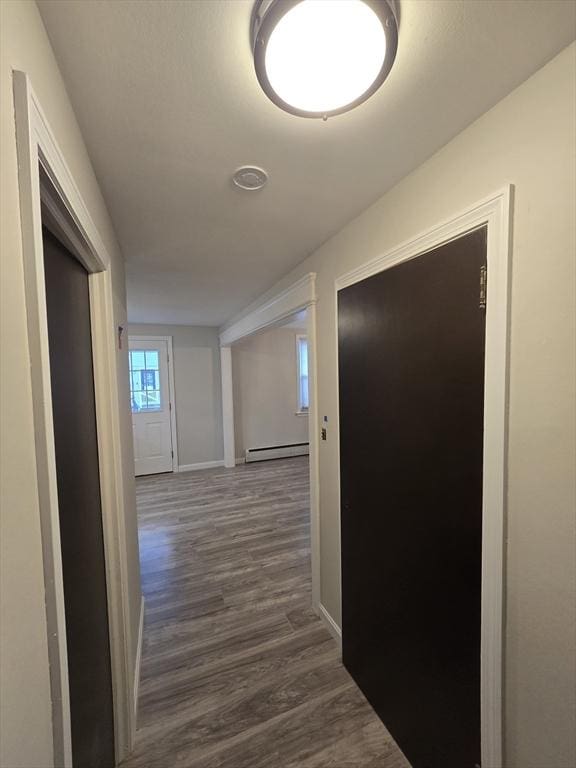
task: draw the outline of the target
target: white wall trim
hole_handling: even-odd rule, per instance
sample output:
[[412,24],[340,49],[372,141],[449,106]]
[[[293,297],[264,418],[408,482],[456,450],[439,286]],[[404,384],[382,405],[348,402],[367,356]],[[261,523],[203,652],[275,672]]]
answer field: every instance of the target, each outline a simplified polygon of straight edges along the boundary
[[231,347],[227,346],[221,346],[220,350],[221,358],[221,375],[222,397],[223,427],[224,466],[230,468],[235,466],[235,441],[234,418],[233,382]]
[[320,535],[320,488],[319,465],[319,446],[318,437],[319,425],[318,402],[317,367],[317,333],[315,284],[312,300],[308,307],[306,318],[306,333],[308,341],[308,384],[309,388],[308,431],[309,453],[310,493],[310,527],[311,549],[312,609],[317,610],[321,600],[321,568]]
[[[481,675],[481,734],[482,764],[484,768],[501,768],[502,762],[503,593],[504,587],[504,527],[506,503],[506,481],[507,425],[509,318],[509,287],[512,199],[513,187],[509,185],[451,219],[431,228],[417,237],[335,279],[336,319],[338,291],[406,260],[417,257],[482,225],[487,225],[487,256],[488,272],[486,322],[484,427],[483,484]],[[336,351],[338,331],[336,322]]]
[[221,346],[227,346],[258,331],[276,324],[314,303],[316,298],[315,289],[316,273],[309,273],[267,301],[253,309],[250,313],[223,330],[220,334],[220,342]]
[[[144,620],[145,612],[145,599],[142,595],[141,600],[138,633],[133,678],[134,682],[133,697],[133,709],[134,715],[133,719],[134,727],[135,728],[137,720],[139,689],[141,676],[141,663],[143,643]],[[135,740],[135,731],[133,737]]]
[[318,610],[318,614],[330,633],[337,643],[340,650],[342,649],[342,635],[340,627],[322,603],[319,603]]
[[43,256],[40,166],[43,170],[43,200],[57,224],[67,232],[72,249],[89,272],[89,283],[100,474],[110,636],[116,756],[118,763],[132,747],[133,724],[131,649],[125,537],[115,329],[109,255],[84,202],[25,73],[14,71],[13,78],[18,162],[20,207],[29,351],[30,355],[38,492],[42,538],[52,710],[54,764],[67,768],[72,765],[70,709],[65,614],[59,524],[57,487]]
[[455,217],[432,227],[413,239],[406,241],[389,251],[338,277],[335,281],[336,289],[340,290],[402,262],[421,255],[430,250],[488,222],[490,218],[497,214],[504,194],[510,196],[510,190],[507,186],[505,191],[496,194],[484,199]]
[[184,465],[179,465],[177,472],[184,472],[201,470],[220,467],[224,467],[224,460],[217,460],[213,461],[200,462]]
[[116,351],[117,340],[114,321],[114,304],[110,270],[89,276],[98,444],[106,567],[106,577],[108,597],[108,611],[111,645],[112,680],[115,716],[115,749],[118,758],[126,756],[133,747],[136,728],[132,715],[131,692],[134,682],[130,661],[133,645],[133,639],[130,615],[130,596],[128,590],[128,563],[124,516],[124,483],[119,416],[120,409]]
[[144,342],[148,341],[155,342],[159,341],[166,342],[167,346],[168,360],[167,365],[169,386],[170,410],[171,431],[172,453],[172,472],[179,472],[178,454],[177,412],[175,394],[175,380],[173,354],[173,336],[159,336],[136,334],[129,334],[129,341],[134,340],[140,342]]
[[317,430],[318,423],[317,398],[316,305],[316,273],[310,272],[274,296],[267,298],[244,317],[221,331],[220,338],[222,361],[222,384],[225,466],[230,467],[236,465],[234,439],[233,385],[232,377],[231,345],[252,334],[278,325],[291,316],[307,309],[306,333],[309,347],[309,444],[311,533],[312,600],[313,609],[318,611],[320,602],[320,531],[319,508],[319,454]]

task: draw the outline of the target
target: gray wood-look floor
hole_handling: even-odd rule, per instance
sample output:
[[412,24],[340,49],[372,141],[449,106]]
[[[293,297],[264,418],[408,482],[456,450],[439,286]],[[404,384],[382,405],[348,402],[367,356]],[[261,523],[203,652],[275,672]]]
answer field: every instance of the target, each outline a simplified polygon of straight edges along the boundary
[[164,768],[169,766],[203,768],[410,768],[407,762],[341,663],[337,645],[311,609],[308,460],[299,458],[221,469],[140,478],[137,482],[141,567],[146,606],[136,750],[123,764],[128,768]]

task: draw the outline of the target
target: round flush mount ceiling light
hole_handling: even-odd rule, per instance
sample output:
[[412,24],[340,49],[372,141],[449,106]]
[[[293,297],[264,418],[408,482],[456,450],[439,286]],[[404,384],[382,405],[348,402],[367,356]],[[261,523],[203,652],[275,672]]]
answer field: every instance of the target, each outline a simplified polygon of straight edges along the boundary
[[394,0],[258,0],[253,14],[252,37],[255,68],[260,85],[271,100],[282,109],[295,115],[324,119],[350,110],[367,100],[384,82],[394,62],[397,47],[398,29],[393,7]]
[[261,168],[254,166],[242,166],[235,171],[232,177],[232,180],[235,185],[245,190],[255,191],[261,189],[266,183],[268,179],[267,173]]

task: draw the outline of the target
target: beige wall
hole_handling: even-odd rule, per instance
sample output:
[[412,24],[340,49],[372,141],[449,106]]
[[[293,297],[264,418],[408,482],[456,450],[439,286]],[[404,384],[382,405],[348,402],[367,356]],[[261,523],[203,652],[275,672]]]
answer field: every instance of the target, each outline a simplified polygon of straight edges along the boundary
[[576,249],[575,66],[576,44],[571,46],[427,161],[279,282],[268,294],[268,298],[307,272],[317,271],[318,375],[319,413],[329,416],[329,441],[320,443],[321,601],[339,622],[340,606],[337,433],[334,278],[456,214],[509,183],[515,184],[511,313],[511,335],[506,582],[505,755],[508,768],[572,768],[576,765],[575,724],[575,527],[575,253]]
[[244,457],[245,448],[262,447],[308,441],[308,415],[295,415],[298,408],[297,379],[296,334],[304,332],[289,328],[276,328],[255,335],[233,346],[232,353],[234,398],[235,446],[237,458]]
[[[1,467],[1,592],[0,615],[1,632],[0,763],[3,768],[41,768],[52,765],[51,709],[44,600],[44,585],[36,479],[29,355],[25,306],[15,130],[11,70],[18,69],[26,71],[82,195],[111,256],[116,322],[125,324],[125,297],[123,260],[60,74],[34,2],[3,0],[0,4],[1,55],[0,136],[1,196],[0,242],[1,248],[1,404],[2,426]],[[130,551],[130,571],[131,617],[135,641],[140,598],[135,513],[130,416],[127,407],[127,359],[125,350],[119,354],[121,399],[126,405],[122,413],[122,451],[124,468],[131,467],[125,483],[126,530]]]
[[177,428],[178,436],[178,459],[180,467],[200,463],[223,460],[221,380],[218,328],[148,324],[129,324],[130,335],[172,336]]

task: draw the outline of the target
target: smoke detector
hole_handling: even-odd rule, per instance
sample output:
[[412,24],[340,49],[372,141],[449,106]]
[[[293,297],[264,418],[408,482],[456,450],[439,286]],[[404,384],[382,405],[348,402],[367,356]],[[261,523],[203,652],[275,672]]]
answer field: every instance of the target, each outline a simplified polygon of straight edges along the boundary
[[253,166],[244,166],[237,169],[232,176],[233,183],[237,186],[245,190],[254,191],[263,188],[268,179],[267,173],[261,168]]

